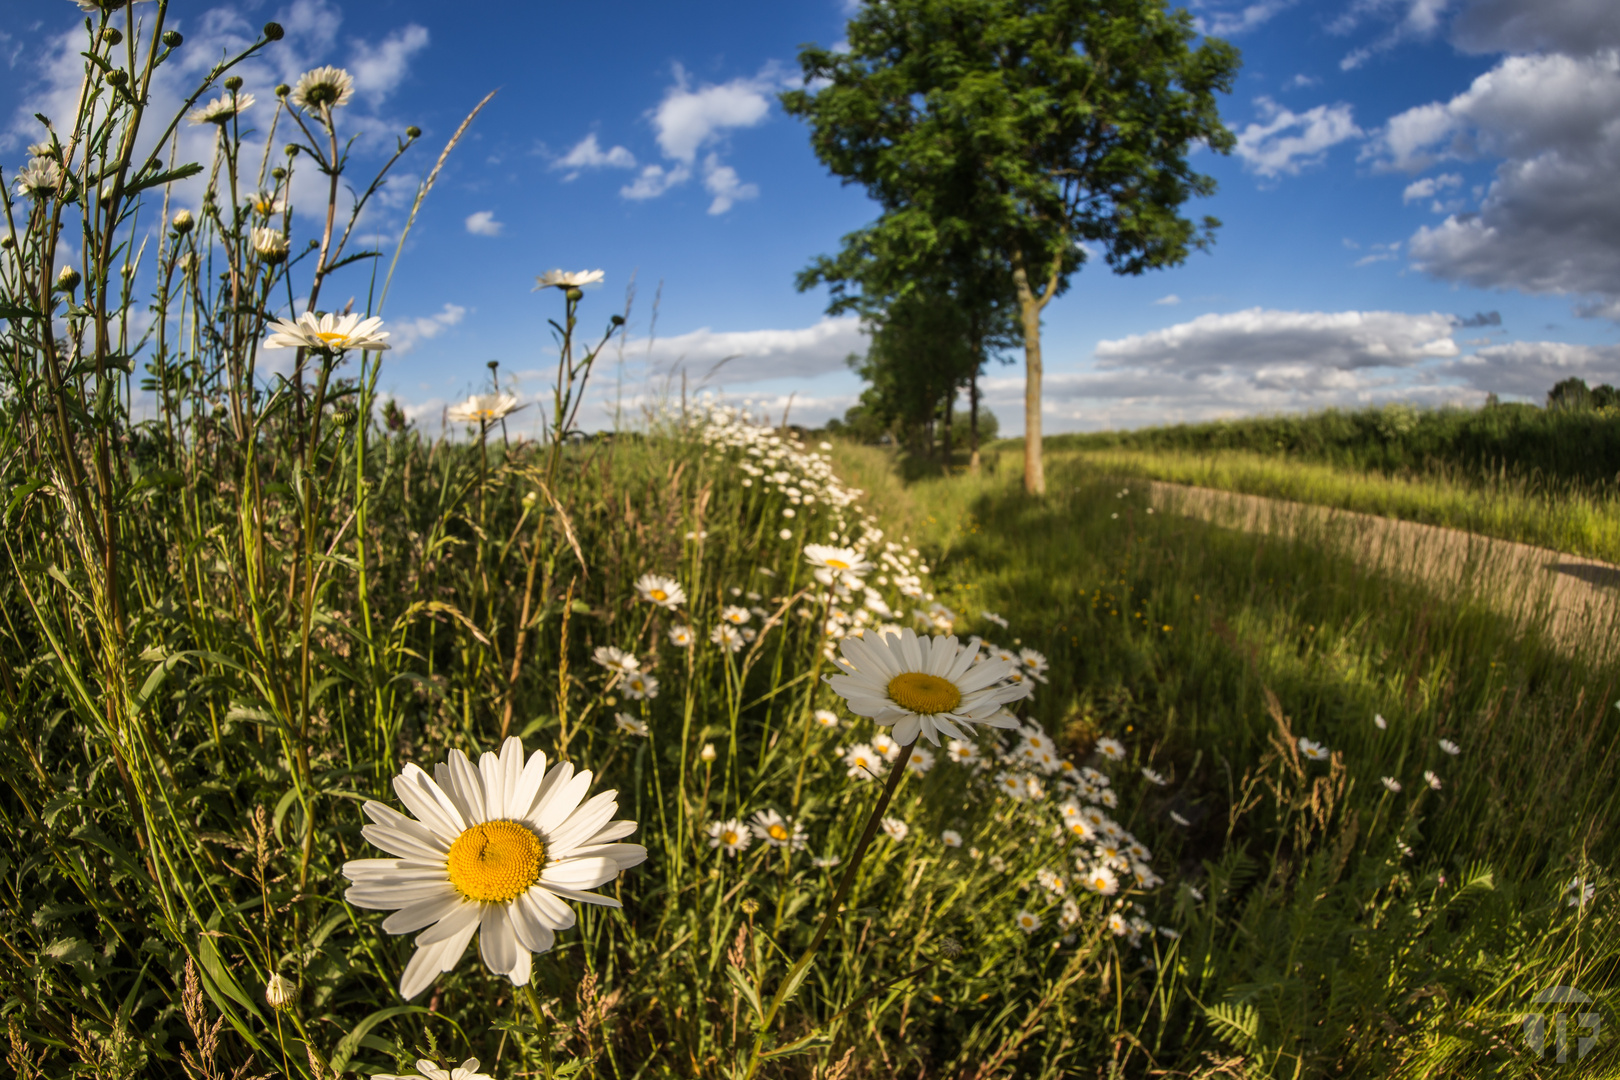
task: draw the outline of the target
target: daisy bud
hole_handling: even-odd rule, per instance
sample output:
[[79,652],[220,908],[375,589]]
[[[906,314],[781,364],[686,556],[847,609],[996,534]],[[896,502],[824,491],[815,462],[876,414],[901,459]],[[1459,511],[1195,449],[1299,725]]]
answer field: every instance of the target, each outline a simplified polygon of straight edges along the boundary
[[288,143],[284,148],[285,155],[289,158],[293,158],[297,156],[299,152],[299,148],[297,144]]
[[291,92],[291,87],[287,84],[278,84],[274,92],[278,98],[286,98]]
[[64,266],[58,274],[56,285],[57,290],[61,291],[70,292],[78,287],[82,280],[80,273],[71,266]]
[[15,241],[8,235],[0,239],[0,247],[7,251],[15,249]]
[[116,87],[122,87],[128,80],[128,73],[121,69],[116,69],[107,73],[106,78],[107,82]]
[[233,92],[240,90],[243,84],[242,78],[238,76],[230,76],[225,81],[224,85],[227,90]]
[[938,943],[938,951],[946,959],[955,959],[963,955],[964,949],[960,942],[950,937],[942,937]]
[[263,36],[270,41],[280,41],[284,36],[284,28],[278,23],[272,21],[266,23],[263,28]]
[[161,40],[164,45],[171,49],[176,48],[182,45],[184,38],[180,32],[173,30],[169,30],[162,33]]
[[576,287],[569,287],[565,293],[566,299],[570,302],[578,302],[583,296],[582,290]]
[[407,127],[406,132],[407,138],[414,139],[421,137],[421,129],[414,125]]
[[706,763],[711,763],[717,758],[717,753],[712,743],[705,743],[699,754],[700,760]]
[[757,900],[751,898],[747,898],[742,901],[740,906],[745,915],[755,915],[759,910],[760,906]]
[[359,410],[351,406],[340,408],[334,411],[334,420],[340,427],[347,428],[352,427],[359,419]]
[[98,193],[98,197],[101,202],[105,202],[109,201],[114,197],[115,191],[115,185],[110,181],[102,185]]
[[281,1010],[290,1006],[297,996],[298,984],[292,980],[276,972],[271,976],[266,985],[264,998],[272,1009]]
[[284,180],[287,175],[287,173],[285,169],[278,166],[271,170],[271,175],[273,179],[279,181]]
[[123,39],[123,34],[115,27],[106,27],[101,34],[102,38],[108,45],[115,46],[121,43]]
[[625,321],[622,315],[616,314],[610,317],[610,322],[615,328],[623,325]]
[[286,258],[288,253],[287,239],[276,230],[268,228],[254,228],[252,235],[252,244],[261,259],[268,264],[277,264]]

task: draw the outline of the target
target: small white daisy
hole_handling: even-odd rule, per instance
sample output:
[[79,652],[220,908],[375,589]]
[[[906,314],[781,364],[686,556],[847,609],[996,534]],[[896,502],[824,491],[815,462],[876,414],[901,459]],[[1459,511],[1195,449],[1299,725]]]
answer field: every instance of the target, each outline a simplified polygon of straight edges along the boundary
[[1387,730],[1387,720],[1380,714],[1375,714],[1373,721],[1376,727],[1380,730]]
[[611,671],[629,673],[639,670],[640,662],[635,655],[611,646],[598,646],[593,653],[594,662]]
[[814,719],[819,726],[827,728],[837,728],[840,722],[836,714],[829,710],[823,709],[818,709],[814,711]]
[[1381,778],[1381,782],[1386,789],[1392,793],[1398,793],[1403,789],[1401,784],[1396,778],[1386,776]]
[[447,419],[459,423],[494,423],[509,415],[520,407],[519,399],[509,394],[485,394],[470,396],[466,401],[447,410]]
[[978,648],[960,646],[954,637],[921,638],[909,628],[896,637],[882,635],[844,638],[839,645],[842,657],[836,661],[844,673],[830,676],[827,681],[857,715],[872,717],[879,725],[893,725],[892,736],[903,745],[924,736],[937,746],[941,735],[963,739],[967,738],[957,724],[984,723],[1006,728],[1014,723],[1002,710],[1002,704],[1027,696],[1029,687],[1000,685],[1010,666],[996,660],[975,664]]
[[1325,760],[1330,757],[1330,751],[1323,745],[1301,736],[1298,740],[1299,751],[1309,760],[1318,761]]
[[1460,746],[1448,739],[1443,738],[1439,740],[1439,747],[1448,755],[1455,756],[1460,754]]
[[871,741],[871,748],[879,754],[888,762],[892,763],[898,758],[901,752],[902,746],[886,733],[878,732]]
[[829,869],[838,866],[841,862],[841,856],[835,855],[829,855],[827,856],[817,856],[812,859],[812,863],[816,868],[825,869]]
[[725,623],[721,623],[713,628],[710,634],[711,642],[732,653],[738,653],[745,643],[744,637],[737,628]]
[[721,620],[734,626],[741,626],[747,624],[752,616],[750,611],[742,606],[728,605],[721,611]]
[[602,281],[604,277],[604,271],[600,270],[589,271],[567,272],[560,269],[554,269],[536,277],[535,291],[552,287],[564,289],[576,288]]
[[295,320],[277,320],[268,325],[272,335],[263,343],[265,348],[306,348],[325,353],[340,353],[351,349],[386,350],[391,347],[383,339],[389,336],[387,331],[378,332],[383,323],[380,317],[363,318],[358,312],[340,316],[331,314],[318,315],[306,311]]
[[1140,772],[1149,782],[1159,786],[1165,786],[1168,782],[1163,776],[1153,769],[1148,767],[1143,767]]
[[896,841],[903,841],[909,833],[909,826],[902,820],[891,817],[884,817],[881,822],[882,831],[890,838]]
[[963,843],[963,839],[960,833],[954,830],[946,829],[941,832],[941,840],[944,845],[951,848],[960,848]]
[[1119,882],[1114,872],[1106,866],[1098,865],[1086,871],[1082,880],[1085,887],[1103,896],[1113,896],[1118,890]]
[[650,700],[656,698],[659,687],[658,681],[655,677],[638,672],[633,672],[626,675],[620,685],[625,695],[629,698],[636,700]]
[[786,847],[794,851],[802,850],[807,842],[807,834],[802,824],[797,822],[789,823],[776,810],[763,810],[754,815],[750,826],[755,836],[773,847]]
[[974,764],[979,758],[978,748],[974,743],[959,739],[952,739],[947,741],[946,748],[946,755],[950,760],[962,765]]
[[846,750],[843,759],[849,777],[864,780],[874,779],[883,773],[886,764],[880,754],[867,744],[855,744]]
[[1105,737],[1097,740],[1095,747],[1096,751],[1111,760],[1123,760],[1125,756],[1125,747],[1115,739]]
[[224,124],[251,106],[255,101],[254,95],[250,93],[231,94],[227,93],[188,114],[188,122],[193,125],[200,125],[209,123]]
[[343,69],[333,66],[325,66],[305,72],[297,81],[289,99],[294,107],[313,113],[346,105],[353,95],[354,83],[349,73]]
[[910,774],[918,776],[926,775],[936,762],[932,752],[921,746],[915,748],[906,763],[906,768]]
[[1018,928],[1027,934],[1033,933],[1043,925],[1039,916],[1026,910],[1020,910],[1015,917]]
[[[267,227],[253,227],[250,236],[250,242],[255,252],[263,262],[273,265],[282,262],[289,254],[289,245],[286,237],[279,229]],[[375,348],[388,349],[387,345],[375,346]],[[267,340],[266,347],[274,347]],[[334,349],[322,351],[340,351]],[[386,337],[386,333],[378,336]]]
[[618,712],[615,716],[616,724],[619,730],[634,736],[645,737],[649,735],[649,729],[647,724],[634,718],[624,712]]
[[1107,919],[1108,929],[1116,936],[1124,936],[1130,933],[1130,926],[1126,919],[1118,911],[1109,915]]
[[712,822],[707,829],[709,837],[709,846],[720,849],[725,855],[734,857],[749,847],[753,839],[753,834],[740,820],[732,820]]
[[649,573],[642,576],[634,583],[641,600],[669,610],[675,610],[686,601],[687,597],[681,585],[673,579]]
[[1443,785],[1441,778],[1432,770],[1425,770],[1424,774],[1424,778],[1426,782],[1431,789],[1438,790],[1442,789]]
[[460,1066],[444,1069],[438,1068],[431,1060],[419,1059],[416,1063],[417,1074],[373,1074],[372,1080],[494,1080],[490,1075],[479,1072],[480,1062],[475,1058],[468,1058]]
[[668,632],[668,638],[673,645],[683,648],[691,646],[694,640],[693,630],[687,625],[678,625],[671,628]]

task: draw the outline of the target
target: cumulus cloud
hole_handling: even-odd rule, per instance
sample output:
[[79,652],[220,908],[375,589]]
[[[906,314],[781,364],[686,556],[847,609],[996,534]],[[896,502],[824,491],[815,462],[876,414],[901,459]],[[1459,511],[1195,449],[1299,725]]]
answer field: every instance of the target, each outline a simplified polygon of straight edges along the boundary
[[563,178],[565,182],[575,180],[583,170],[606,168],[635,169],[637,162],[633,154],[623,146],[615,145],[605,152],[601,149],[596,135],[591,132],[565,155],[551,163],[550,168],[568,172]]
[[1374,243],[1369,246],[1368,253],[1360,257],[1353,264],[1356,268],[1386,261],[1392,261],[1398,257],[1402,242],[1397,240],[1389,243]]
[[736,201],[756,198],[759,190],[756,184],[740,182],[736,170],[729,166],[720,165],[716,155],[710,154],[704,161],[704,186],[714,197],[708,209],[708,214],[715,215],[723,213],[730,209]]
[[1620,383],[1620,345],[1595,346],[1553,342],[1530,342],[1520,341],[1487,346],[1469,356],[1461,357],[1442,366],[1439,370],[1445,375],[1460,378],[1482,391],[1526,396],[1539,400],[1557,381],[1572,377],[1584,378],[1589,385]]
[[1256,103],[1263,118],[1262,122],[1250,123],[1238,134],[1236,153],[1251,170],[1264,177],[1273,178],[1283,174],[1297,175],[1303,167],[1320,164],[1330,147],[1364,134],[1354,122],[1350,104],[1321,105],[1297,114],[1267,97],[1259,97]]
[[633,182],[622,187],[620,192],[623,197],[634,200],[644,200],[658,197],[670,188],[689,180],[692,174],[691,169],[683,164],[678,164],[667,170],[662,166],[657,164],[646,165]]
[[390,334],[389,342],[392,347],[388,355],[396,357],[408,353],[423,341],[435,338],[448,329],[461,323],[467,312],[465,307],[447,302],[438,313],[427,316],[398,320],[388,319],[386,328]]
[[1177,295],[1172,293],[1158,299],[1153,302],[1155,305],[1168,306],[1173,306],[1182,303],[1181,298]]
[[354,53],[347,67],[355,81],[356,90],[375,100],[385,97],[397,88],[407,75],[412,57],[429,44],[429,31],[420,25],[410,24],[386,36],[380,44],[372,46],[361,40],[355,42]]
[[[1448,173],[1433,177],[1426,177],[1412,182],[1403,190],[1402,199],[1403,204],[1431,199],[1448,189],[1460,187],[1463,182],[1462,175],[1453,173]],[[1437,200],[1433,205],[1437,213],[1441,210],[1441,204]]]
[[645,339],[629,339],[625,348],[627,356],[644,358],[650,372],[669,374],[684,368],[692,380],[721,386],[787,377],[809,377],[844,370],[849,354],[864,354],[868,344],[857,317],[825,318],[808,328],[719,331],[704,328],[673,337],[655,339],[649,347]]
[[1452,0],[1356,0],[1349,8],[1329,25],[1329,32],[1340,35],[1348,34],[1367,21],[1386,23],[1389,27],[1380,37],[1365,45],[1352,49],[1339,63],[1341,70],[1350,71],[1360,67],[1375,55],[1387,51],[1404,42],[1427,40],[1435,36]]
[[1472,328],[1489,326],[1498,327],[1502,325],[1502,317],[1498,311],[1494,310],[1487,312],[1479,312],[1472,316],[1460,317],[1457,322],[1458,327]]
[[1208,373],[1226,370],[1308,369],[1315,371],[1350,370],[1373,367],[1404,367],[1458,353],[1451,336],[1453,317],[1442,313],[1412,314],[1384,311],[1302,312],[1254,308],[1229,314],[1208,314],[1158,331],[1100,342],[1096,351],[1100,367],[1145,367],[1187,373]]
[[1612,0],[1472,0],[1453,20],[1450,39],[1459,48],[1472,53],[1510,52],[1515,53],[1556,52],[1580,57],[1620,46],[1620,23]]
[[1195,18],[1194,25],[1197,32],[1201,34],[1224,37],[1238,36],[1262,26],[1281,12],[1293,6],[1296,0],[1258,0],[1235,10],[1215,10]]
[[504,224],[496,220],[493,211],[486,210],[473,213],[465,219],[465,229],[470,234],[490,237],[500,236],[504,228]]
[[1416,266],[1441,279],[1542,294],[1597,294],[1606,303],[1620,298],[1620,186],[1613,181],[1620,168],[1620,48],[1589,56],[1544,55],[1507,57],[1448,102],[1426,104],[1394,116],[1365,151],[1378,167],[1420,172],[1443,160],[1503,159],[1476,212],[1454,214],[1438,225],[1419,229],[1407,243]]

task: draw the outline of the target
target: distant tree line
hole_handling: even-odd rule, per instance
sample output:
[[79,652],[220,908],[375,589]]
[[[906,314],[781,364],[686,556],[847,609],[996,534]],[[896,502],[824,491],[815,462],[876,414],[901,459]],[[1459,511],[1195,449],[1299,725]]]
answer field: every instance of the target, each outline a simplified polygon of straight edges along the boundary
[[1547,395],[1546,406],[1548,410],[1562,410],[1573,411],[1620,408],[1620,390],[1607,384],[1589,388],[1585,381],[1577,376],[1562,380],[1554,385]]

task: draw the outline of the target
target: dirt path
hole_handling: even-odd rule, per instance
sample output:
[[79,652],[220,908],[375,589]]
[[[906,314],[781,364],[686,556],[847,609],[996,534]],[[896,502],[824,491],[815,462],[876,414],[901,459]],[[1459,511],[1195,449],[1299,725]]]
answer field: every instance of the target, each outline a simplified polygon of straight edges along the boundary
[[1402,576],[1485,598],[1500,612],[1527,619],[1549,618],[1553,638],[1572,652],[1595,646],[1604,655],[1620,647],[1620,567],[1592,559],[1451,529],[1284,500],[1146,480],[1154,507],[1226,527],[1286,537],[1306,537],[1349,547],[1359,563]]

